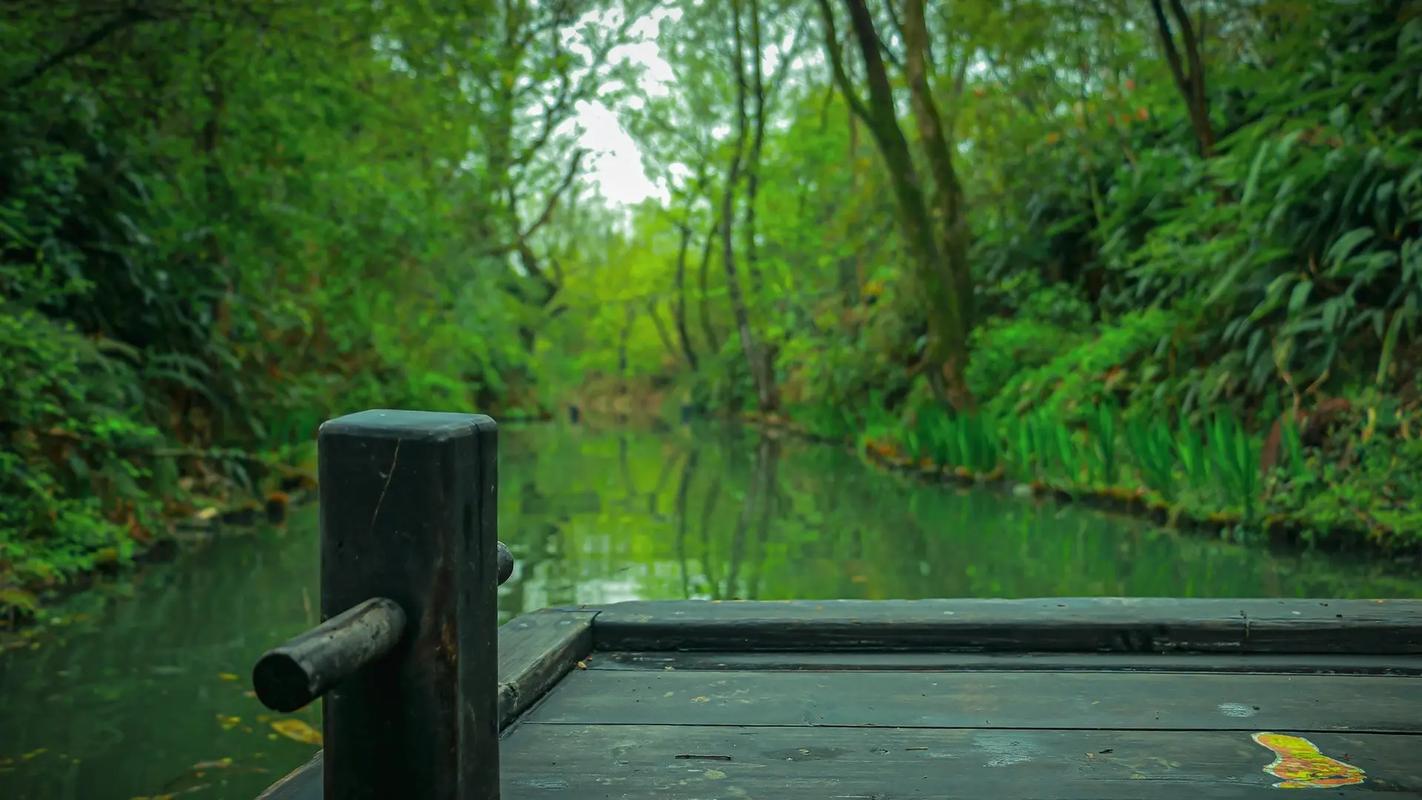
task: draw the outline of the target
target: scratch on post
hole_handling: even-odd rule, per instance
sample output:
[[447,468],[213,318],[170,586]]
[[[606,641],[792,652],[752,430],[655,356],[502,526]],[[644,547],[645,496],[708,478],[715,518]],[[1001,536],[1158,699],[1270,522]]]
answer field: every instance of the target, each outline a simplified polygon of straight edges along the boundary
[[373,529],[387,491],[392,480],[394,472],[398,463],[398,458],[401,442],[401,440],[397,439],[395,449],[392,457],[392,461],[385,477],[385,482],[378,498],[377,503],[372,515],[369,528]]

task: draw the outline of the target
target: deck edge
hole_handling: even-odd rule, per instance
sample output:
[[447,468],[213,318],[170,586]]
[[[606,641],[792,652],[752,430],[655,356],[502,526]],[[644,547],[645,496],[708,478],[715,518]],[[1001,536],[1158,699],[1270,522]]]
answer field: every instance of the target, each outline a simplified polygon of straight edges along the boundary
[[881,651],[991,652],[1065,652],[1410,655],[1422,654],[1422,601],[1122,598],[1034,598],[1026,599],[778,601],[633,601],[600,607],[593,623],[594,650],[775,652],[801,650],[828,652]]

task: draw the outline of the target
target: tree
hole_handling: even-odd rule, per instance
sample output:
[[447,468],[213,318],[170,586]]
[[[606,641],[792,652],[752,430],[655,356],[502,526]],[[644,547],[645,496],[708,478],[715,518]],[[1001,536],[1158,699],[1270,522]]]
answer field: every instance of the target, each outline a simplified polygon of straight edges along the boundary
[[922,287],[928,330],[922,365],[936,394],[961,411],[974,409],[976,402],[965,378],[969,355],[968,340],[973,314],[973,282],[968,262],[969,230],[962,186],[955,171],[949,136],[950,131],[933,96],[934,68],[923,0],[907,0],[901,35],[903,42],[902,78],[908,89],[911,111],[918,130],[918,152],[926,169],[919,169],[912,148],[899,123],[893,88],[882,54],[882,40],[864,0],[844,0],[867,87],[867,100],[845,66],[830,0],[819,0],[827,53],[836,85],[855,114],[869,128],[888,170],[900,211],[900,222],[913,257],[916,276]]
[[[743,353],[754,382],[759,410],[763,412],[773,411],[778,405],[771,366],[764,356],[750,321],[745,297],[737,267],[733,230],[735,225],[737,188],[741,180],[747,139],[750,134],[750,124],[747,107],[746,55],[742,32],[741,0],[731,0],[731,22],[733,47],[731,60],[736,100],[736,132],[721,198],[721,245],[729,299]],[[751,0],[752,24],[758,31],[759,4]],[[753,250],[746,254],[753,271]],[[753,50],[751,58],[760,59],[760,53]]]
[[1200,13],[1198,31],[1181,0],[1169,0],[1170,11],[1180,32],[1181,45],[1186,53],[1184,64],[1170,22],[1160,0],[1151,0],[1151,5],[1161,46],[1175,84],[1185,103],[1201,156],[1207,158],[1213,155],[1215,147],[1215,135],[1212,127],[1205,83],[1205,75],[1202,56],[1205,18],[1203,8]]

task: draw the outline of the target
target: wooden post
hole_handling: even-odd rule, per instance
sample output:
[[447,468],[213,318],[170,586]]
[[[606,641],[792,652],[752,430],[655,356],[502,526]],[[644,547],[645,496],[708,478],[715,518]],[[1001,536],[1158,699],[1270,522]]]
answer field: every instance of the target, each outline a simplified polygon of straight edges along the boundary
[[406,615],[405,634],[389,655],[337,684],[324,697],[324,794],[327,800],[410,797],[438,800],[496,800],[499,794],[497,692],[496,424],[489,417],[465,414],[372,410],[327,421],[319,431],[322,616],[327,619],[376,596],[394,600]]

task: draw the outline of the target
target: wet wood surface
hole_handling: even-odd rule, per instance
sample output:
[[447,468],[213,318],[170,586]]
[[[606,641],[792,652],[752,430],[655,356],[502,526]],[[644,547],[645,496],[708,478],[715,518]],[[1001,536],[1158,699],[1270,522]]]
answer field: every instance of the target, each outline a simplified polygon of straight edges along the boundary
[[[541,612],[518,618],[499,631],[500,757],[503,800],[767,798],[771,800],[912,800],[953,797],[1064,800],[1271,798],[1294,784],[1321,798],[1384,793],[1390,798],[1422,798],[1422,603],[1411,601],[1117,601],[1097,600],[774,603],[635,603]],[[320,798],[320,761],[293,775],[277,798]],[[1056,631],[1050,617],[1064,603]]]
[[[922,800],[952,798],[1019,800],[1206,800],[1288,798],[1292,794],[1273,787],[1284,779],[1264,771],[1277,756],[1246,733],[1229,731],[1019,731],[790,727],[560,725],[524,724],[503,739],[503,800],[622,800],[744,798],[759,800]],[[1422,759],[1417,759],[1417,737],[1370,734],[1317,734],[1307,738],[1323,752],[1363,771],[1363,783],[1304,792],[1303,797],[1373,796],[1395,798],[1422,796]]]
[[1403,734],[1422,728],[1422,680],[1367,676],[1318,676],[1314,675],[985,672],[909,672],[837,671],[810,672],[694,671],[632,672],[586,670],[573,673],[525,719],[532,722],[627,725],[644,724],[984,728],[1354,731]]

